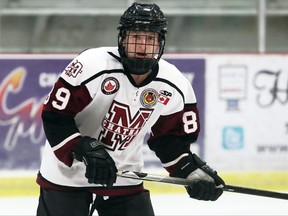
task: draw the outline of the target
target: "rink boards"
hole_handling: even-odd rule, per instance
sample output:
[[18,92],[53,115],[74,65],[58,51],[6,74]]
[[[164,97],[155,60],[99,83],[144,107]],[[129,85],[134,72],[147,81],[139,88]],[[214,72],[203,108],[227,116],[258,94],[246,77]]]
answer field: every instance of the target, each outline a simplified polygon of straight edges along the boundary
[[[288,117],[287,113],[288,103],[288,55],[225,54],[215,55],[170,54],[164,56],[166,60],[176,65],[192,83],[198,100],[202,127],[198,142],[192,145],[193,151],[205,159],[211,167],[217,170],[223,177],[227,183],[242,186],[276,190],[288,190]],[[41,158],[41,150],[45,141],[40,118],[42,102],[52,87],[59,74],[75,55],[9,55],[1,54],[0,59],[0,181],[0,196],[38,194],[38,187],[35,182],[36,172],[32,175],[2,175],[1,171],[8,170],[15,171],[20,170],[25,171],[38,170]],[[147,182],[145,186],[155,193],[176,192],[184,192],[183,187]],[[159,161],[144,143],[145,168],[160,167]]]
[[[230,173],[219,173],[226,183],[232,185],[239,186],[248,187],[266,190],[279,191],[288,191],[288,172],[274,172],[270,172]],[[35,176],[27,175],[24,174],[23,177],[10,174],[0,178],[0,196],[39,196],[39,187],[35,181]],[[184,187],[180,186],[163,183],[151,182],[145,181],[144,184],[145,188],[149,189],[153,193],[157,194],[174,193],[184,193],[185,191]]]

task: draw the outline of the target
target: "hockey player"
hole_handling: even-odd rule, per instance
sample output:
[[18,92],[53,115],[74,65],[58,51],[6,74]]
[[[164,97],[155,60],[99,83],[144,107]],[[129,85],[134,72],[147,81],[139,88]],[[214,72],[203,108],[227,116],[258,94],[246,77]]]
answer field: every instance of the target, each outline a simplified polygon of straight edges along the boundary
[[117,170],[127,170],[141,172],[143,166],[142,149],[144,136],[149,133],[148,146],[156,154],[165,169],[173,176],[192,179],[194,183],[186,189],[191,198],[202,200],[217,200],[223,191],[218,186],[224,185],[224,181],[204,162],[190,151],[190,144],[196,141],[200,129],[198,112],[194,92],[190,83],[176,67],[161,59],[163,53],[167,28],[167,21],[159,7],[155,4],[147,4],[133,3],[120,18],[118,41],[118,47],[110,47],[92,48],[84,51],[75,58],[65,69],[44,102],[42,116],[44,129],[47,139],[37,182],[40,186],[40,193],[37,216],[46,216],[67,215],[71,216],[88,215],[91,202],[100,216],[114,215],[129,216],[141,215],[150,216],[154,215],[148,190],[144,189],[142,181],[116,177]]

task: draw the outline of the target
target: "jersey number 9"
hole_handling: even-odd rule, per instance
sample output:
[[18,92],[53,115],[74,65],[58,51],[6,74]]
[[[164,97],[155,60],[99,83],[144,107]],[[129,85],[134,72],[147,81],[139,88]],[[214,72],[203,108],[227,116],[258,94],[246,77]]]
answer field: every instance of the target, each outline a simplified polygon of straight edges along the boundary
[[[52,106],[57,109],[60,110],[64,110],[66,107],[69,101],[70,96],[71,94],[69,90],[63,87],[57,89],[54,100],[52,102]],[[51,95],[51,91],[48,96],[44,102],[44,104],[47,104]]]

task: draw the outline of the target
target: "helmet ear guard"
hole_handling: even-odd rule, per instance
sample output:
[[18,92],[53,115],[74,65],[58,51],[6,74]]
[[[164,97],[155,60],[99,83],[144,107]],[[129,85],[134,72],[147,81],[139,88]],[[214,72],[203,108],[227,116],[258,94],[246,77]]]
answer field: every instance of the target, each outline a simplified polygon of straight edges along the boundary
[[[167,30],[167,21],[163,13],[160,9],[156,4],[150,4],[138,3],[134,2],[123,14],[120,19],[118,30],[119,30],[118,39],[118,48],[122,63],[125,70],[132,74],[137,74],[139,75],[144,74],[157,65],[157,64],[164,52],[165,42]],[[158,33],[158,38],[159,48],[157,53],[154,53],[154,58],[144,58],[144,59],[128,57],[123,42],[127,35],[127,31],[133,31],[154,32]]]

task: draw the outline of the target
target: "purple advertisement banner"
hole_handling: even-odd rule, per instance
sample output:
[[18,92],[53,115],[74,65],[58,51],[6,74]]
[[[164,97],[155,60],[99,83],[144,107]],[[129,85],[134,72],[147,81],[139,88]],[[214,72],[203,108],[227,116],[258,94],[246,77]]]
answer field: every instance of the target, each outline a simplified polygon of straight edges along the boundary
[[[5,56],[0,56],[0,145],[0,170],[33,169],[39,169],[41,157],[41,149],[44,145],[45,141],[45,136],[42,125],[41,116],[42,103],[52,87],[57,78],[67,64],[71,61],[73,56],[68,57],[63,55],[62,57],[58,55],[53,57],[44,55],[26,55],[18,56],[9,55],[9,57]],[[204,87],[205,59],[197,59],[189,58],[181,59],[167,58],[168,61],[174,64],[191,79],[198,101],[202,126],[202,130],[197,144],[203,146],[204,131],[205,85]]]

